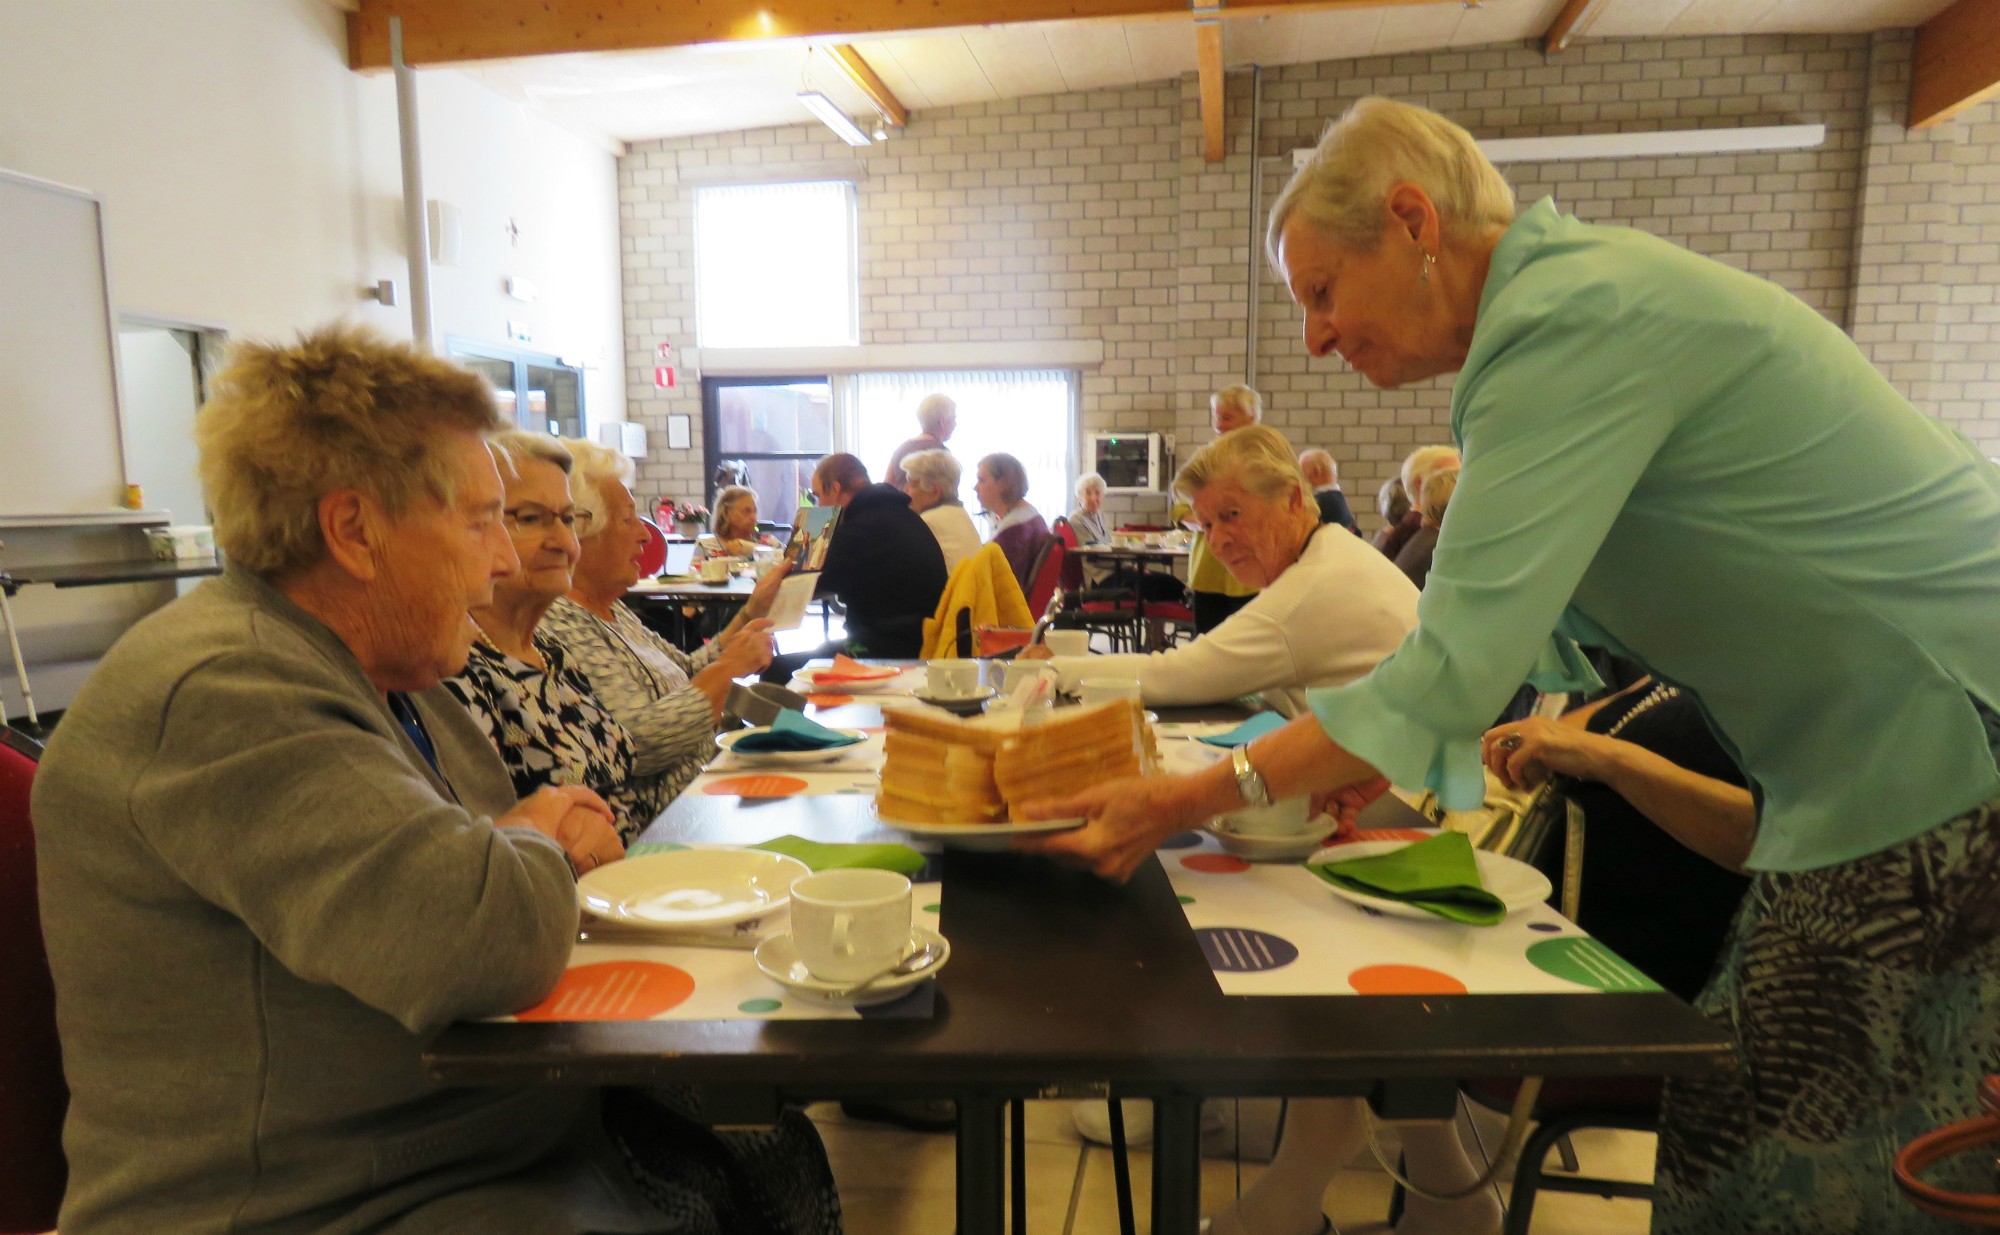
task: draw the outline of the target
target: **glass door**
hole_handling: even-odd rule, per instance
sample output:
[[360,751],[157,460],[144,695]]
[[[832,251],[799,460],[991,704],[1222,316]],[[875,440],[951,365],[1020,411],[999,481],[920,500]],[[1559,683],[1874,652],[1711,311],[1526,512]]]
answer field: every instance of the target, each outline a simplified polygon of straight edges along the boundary
[[831,384],[826,376],[771,378],[707,378],[703,382],[705,464],[712,482],[704,503],[712,507],[718,473],[724,464],[741,463],[758,498],[760,521],[789,527],[804,495],[809,494],[811,473],[818,460],[835,449]]

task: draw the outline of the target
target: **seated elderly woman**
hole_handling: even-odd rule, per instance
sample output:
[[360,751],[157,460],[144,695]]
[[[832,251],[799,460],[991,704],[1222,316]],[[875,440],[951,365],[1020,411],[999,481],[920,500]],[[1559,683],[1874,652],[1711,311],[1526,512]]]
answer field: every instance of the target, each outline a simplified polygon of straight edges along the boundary
[[581,785],[596,791],[612,807],[621,839],[629,843],[658,813],[670,796],[664,775],[635,776],[636,742],[591,692],[589,680],[567,662],[561,645],[537,629],[548,608],[569,591],[580,551],[578,534],[588,530],[592,515],[572,502],[568,481],[573,459],[562,443],[546,435],[515,429],[492,439],[506,487],[503,516],[520,568],[495,582],[491,602],[471,610],[478,633],[465,669],[445,683],[495,745],[518,793],[525,796],[547,785]]
[[1079,477],[1074,488],[1078,506],[1069,514],[1069,525],[1075,533],[1079,546],[1110,544],[1111,536],[1102,509],[1106,488],[1105,478],[1095,472],[1086,472]]
[[758,531],[758,500],[755,491],[738,483],[722,488],[716,495],[711,533],[700,538],[699,542],[704,555],[747,557],[759,546],[775,546],[777,540]]
[[910,509],[918,513],[937,539],[948,573],[981,548],[981,541],[977,530],[959,497],[961,467],[954,456],[941,448],[907,454],[902,461],[904,480],[901,487],[908,496]]
[[1025,468],[1014,455],[994,452],[978,462],[975,491],[984,512],[996,520],[992,542],[999,544],[1024,592],[1031,588],[1028,576],[1036,551],[1049,535],[1049,528],[1038,511],[1024,499],[1029,486]]
[[[1254,424],[1222,435],[1195,453],[1175,478],[1175,489],[1192,507],[1213,552],[1239,581],[1260,591],[1214,629],[1179,648],[1147,654],[1054,658],[1066,684],[1088,675],[1137,677],[1148,705],[1171,706],[1219,701],[1258,692],[1286,716],[1303,713],[1305,688],[1346,682],[1364,675],[1393,650],[1416,624],[1417,590],[1387,559],[1338,527],[1323,524],[1289,445],[1275,429]],[[1023,656],[1048,655],[1038,647],[1023,650]]]
[[461,668],[476,631],[467,616],[517,564],[502,521],[503,487],[484,436],[504,426],[481,379],[412,348],[339,327],[286,346],[240,346],[197,423],[201,475],[228,565],[223,574],[136,625],[107,654],[54,733],[33,788],[42,906],[68,1085],[66,1232],[328,1230],[550,1232],[683,1230],[678,1219],[644,1199],[633,1173],[673,1167],[622,1130],[594,1089],[542,1086],[441,1089],[423,1076],[421,1046],[450,1021],[508,1013],[544,998],[565,969],[577,926],[574,875],[622,855],[606,806],[588,788],[546,788],[520,801],[491,743],[439,682]]
[[690,656],[647,628],[621,598],[637,582],[648,533],[629,489],[632,461],[593,442],[572,438],[563,442],[574,459],[569,491],[577,508],[590,514],[567,595],[552,603],[542,624],[548,636],[589,682],[590,691],[630,734],[636,746],[632,774],[655,779],[653,792],[668,798],[680,791],[714,755],[714,732],[734,679],[763,669],[771,659],[768,613],[784,570],[768,572],[741,611],[701,651]]

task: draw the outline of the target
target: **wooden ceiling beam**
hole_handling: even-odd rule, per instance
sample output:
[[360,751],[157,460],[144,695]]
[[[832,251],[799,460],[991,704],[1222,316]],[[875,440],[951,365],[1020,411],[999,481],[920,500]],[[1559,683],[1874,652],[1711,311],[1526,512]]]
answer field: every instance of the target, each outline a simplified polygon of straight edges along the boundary
[[1546,55],[1554,55],[1564,50],[1575,36],[1580,33],[1595,9],[1599,8],[1603,0],[1567,0],[1543,37],[1543,48]]
[[903,127],[907,124],[908,114],[904,105],[853,46],[845,44],[836,44],[823,49],[850,80],[882,114],[890,126]]
[[1937,125],[1966,109],[2000,95],[2000,0],[1960,0],[1918,27],[1913,54],[1909,128],[1919,129]]
[[[928,0],[920,5],[907,0],[607,0],[358,0],[358,8],[347,15],[349,62],[355,70],[374,71],[389,68],[389,18],[402,17],[405,60],[413,67],[562,53],[634,50],[731,41],[807,37],[849,39],[954,27],[1086,19],[1188,18],[1188,0]],[[1223,19],[1300,11],[1381,8],[1437,2],[1433,0],[1247,0],[1243,5],[1221,11]]]
[[1199,98],[1203,135],[1203,155],[1207,162],[1220,162],[1226,157],[1225,113],[1225,77],[1222,48],[1222,26],[1214,17],[1197,18],[1195,26],[1196,33]]

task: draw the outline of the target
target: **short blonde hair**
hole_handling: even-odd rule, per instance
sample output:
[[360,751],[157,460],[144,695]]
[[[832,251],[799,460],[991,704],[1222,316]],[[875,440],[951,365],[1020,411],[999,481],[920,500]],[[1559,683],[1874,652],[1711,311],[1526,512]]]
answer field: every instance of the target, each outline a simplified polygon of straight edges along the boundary
[[1107,488],[1107,484],[1104,478],[1098,473],[1092,471],[1084,473],[1078,477],[1074,487],[1074,494],[1080,501],[1086,492],[1094,489],[1103,493]]
[[1275,429],[1261,425],[1251,425],[1223,435],[1196,451],[1175,477],[1174,487],[1183,498],[1191,502],[1197,493],[1215,481],[1232,479],[1252,495],[1267,501],[1280,501],[1289,491],[1298,493],[1307,506],[1314,506],[1311,491],[1301,472],[1289,442]]
[[573,469],[573,456],[560,440],[546,433],[523,429],[511,429],[492,436],[490,442],[503,469],[513,475],[518,476],[518,471],[513,465],[518,461],[537,461],[551,464],[557,467],[567,476]]
[[908,483],[922,485],[939,493],[942,504],[960,504],[959,490],[962,478],[962,467],[950,452],[939,449],[911,453],[903,458],[902,465]]
[[[746,500],[754,504],[757,500],[757,495],[750,487],[739,485],[731,485],[724,488],[716,495],[712,516],[711,529],[720,536],[732,509]],[[754,536],[756,529],[753,523],[750,533]]]
[[614,482],[629,487],[635,476],[635,466],[631,459],[598,443],[581,438],[561,439],[561,443],[572,457],[571,494],[574,505],[591,516],[587,530],[579,533],[581,539],[595,536],[609,530],[607,486]]
[[1432,445],[1419,448],[1406,457],[1399,469],[1399,477],[1407,494],[1415,501],[1424,486],[1424,479],[1433,473],[1445,469],[1457,469],[1460,459],[1459,452],[1452,446]]
[[1341,118],[1328,126],[1306,164],[1295,173],[1272,205],[1266,236],[1267,259],[1280,273],[1279,248],[1284,228],[1294,214],[1306,220],[1337,245],[1361,253],[1373,253],[1382,234],[1388,190],[1405,181],[1421,188],[1436,208],[1445,234],[1456,238],[1482,234],[1511,225],[1516,211],[1515,192],[1466,130],[1437,113],[1377,95],[1358,100]]
[[488,384],[465,368],[362,328],[339,324],[307,333],[294,344],[238,343],[195,427],[202,487],[215,518],[215,542],[231,561],[264,578],[275,578],[317,564],[327,551],[317,517],[320,498],[339,490],[361,491],[396,518],[424,499],[450,503],[456,476],[452,435],[488,435],[505,427]]
[[926,434],[935,436],[948,418],[956,420],[956,401],[941,393],[934,393],[922,400],[917,409],[917,417],[920,426]]
[[1253,423],[1261,423],[1262,410],[1261,394],[1253,388],[1239,383],[1222,388],[1211,396],[1211,412],[1226,406],[1235,407],[1248,414]]
[[1454,492],[1460,471],[1456,468],[1448,468],[1436,472],[1427,478],[1423,488],[1422,511],[1425,521],[1435,524],[1441,523]]

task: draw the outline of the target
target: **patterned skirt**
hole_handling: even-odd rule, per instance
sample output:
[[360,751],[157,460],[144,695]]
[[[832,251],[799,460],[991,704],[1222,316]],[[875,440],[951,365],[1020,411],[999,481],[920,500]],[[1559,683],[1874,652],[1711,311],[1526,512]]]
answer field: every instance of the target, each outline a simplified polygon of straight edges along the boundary
[[831,1168],[816,1128],[798,1106],[786,1106],[770,1128],[712,1129],[702,1121],[698,1093],[686,1087],[608,1088],[602,1095],[604,1123],[641,1195],[671,1223],[665,1229],[684,1235],[841,1235],[841,1212]]
[[[1976,1113],[1975,1081],[2000,1067],[2000,798],[1902,844],[1848,863],[1814,871],[1758,874],[1746,896],[1716,973],[1695,1006],[1731,1031],[1739,1048],[1736,1069],[1719,1078],[1669,1082],[1663,1103],[1652,1229],[1655,1235],[1820,1235],[1959,1231],[1964,1228],[1924,1215],[1900,1198],[1890,1167],[1900,1146],[1931,1127]],[[1994,1187],[1994,1165],[1965,1154],[1927,1176],[1943,1186],[1983,1192]]]

